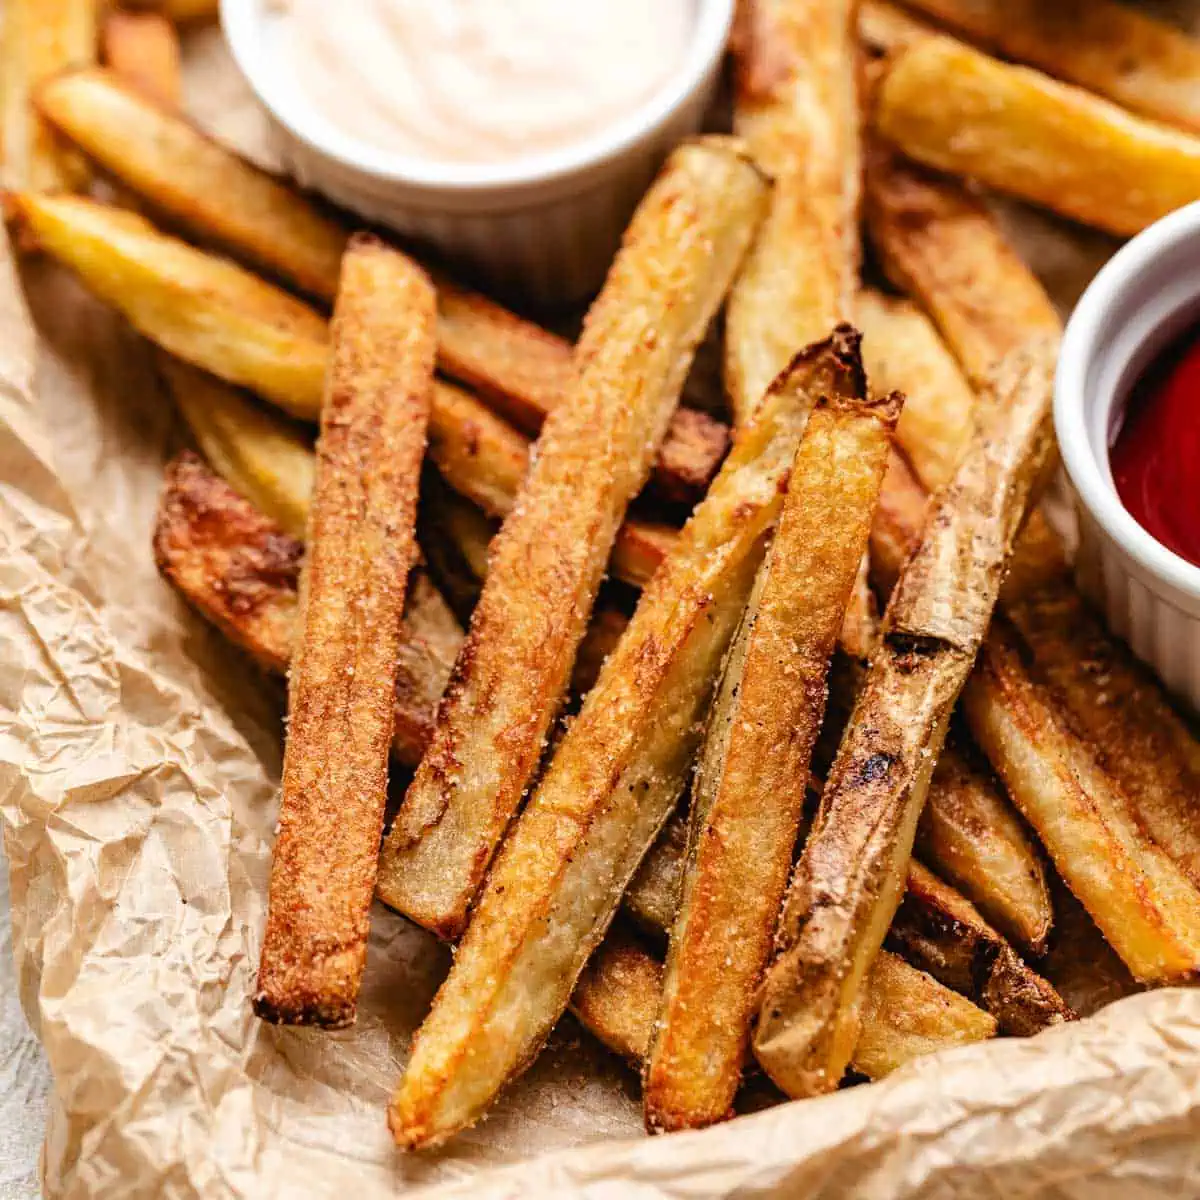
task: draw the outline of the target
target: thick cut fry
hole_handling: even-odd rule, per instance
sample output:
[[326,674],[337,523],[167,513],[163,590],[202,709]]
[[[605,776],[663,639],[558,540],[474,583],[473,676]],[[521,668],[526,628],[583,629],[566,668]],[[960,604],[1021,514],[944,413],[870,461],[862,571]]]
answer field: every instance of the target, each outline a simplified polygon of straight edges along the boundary
[[371,237],[353,239],[345,257],[333,328],[333,352],[323,411],[299,616],[301,635],[290,670],[288,732],[284,759],[278,835],[273,854],[268,913],[253,1009],[260,1017],[276,1022],[337,1028],[353,1022],[362,975],[386,797],[388,748],[393,729],[394,692],[406,580],[416,553],[415,526],[417,487],[425,440],[435,355],[435,298],[431,283],[415,266]]
[[970,902],[914,860],[909,865],[906,891],[888,934],[889,945],[942,983],[967,996],[996,1017],[1001,1033],[1026,1037],[1076,1017],[1051,985],[1023,962],[1008,942],[988,925]]
[[868,230],[885,270],[897,287],[910,294],[932,318],[975,388],[986,385],[1001,361],[1033,337],[1057,338],[1061,329],[1058,315],[1040,285],[1005,239],[992,215],[957,182],[899,162],[884,151],[869,155],[865,204]]
[[320,410],[324,376],[329,354],[327,323],[315,310],[231,263],[162,234],[139,215],[78,197],[17,193],[8,202],[26,230],[45,251],[74,270],[96,295],[119,310],[141,333],[164,348],[234,384],[249,387],[295,415],[314,419]]
[[[271,674],[285,675],[297,634],[299,573],[304,548],[188,451],[168,465],[154,533],[155,558],[160,571],[192,606]],[[451,611],[426,575],[418,569],[411,573],[398,659],[393,753],[399,762],[415,767],[430,734],[437,706],[464,636]]]
[[758,162],[777,179],[771,210],[729,300],[726,327],[725,381],[736,424],[744,424],[774,378],[800,347],[826,335],[836,322],[850,317],[857,279],[860,160],[854,4],[851,0],[749,0],[740,6],[733,44],[735,68],[734,128],[747,139]]
[[399,1143],[410,1148],[436,1144],[479,1117],[505,1082],[531,1061],[565,1004],[578,974],[606,928],[638,864],[666,820],[687,778],[714,672],[733,634],[765,552],[765,536],[782,507],[781,484],[790,466],[812,403],[819,394],[855,394],[862,384],[854,336],[843,330],[834,341],[812,348],[773,386],[751,424],[743,430],[708,495],[686,525],[676,549],[648,587],[628,628],[555,753],[540,783],[499,854],[447,980],[414,1041],[413,1055],[392,1107],[390,1122]]
[[1000,62],[948,37],[934,36],[908,42],[889,63],[874,92],[873,124],[879,135],[917,161],[936,168],[977,179],[998,190],[1044,206],[1067,217],[1118,235],[1132,235],[1175,209],[1200,198],[1200,138],[1140,118],[1086,92],[1029,69]]
[[1102,95],[1126,108],[1164,122],[1200,133],[1200,43],[1168,24],[1116,0],[1056,0],[1051,5],[1034,0],[906,0],[911,5],[986,48],[1006,58],[1029,64],[1052,76]]
[[857,305],[858,322],[863,335],[863,354],[871,384],[876,392],[901,391],[908,397],[896,430],[896,440],[927,489],[937,489],[950,477],[973,431],[974,396],[958,365],[927,318],[912,303],[871,290],[860,292]]
[[[1135,977],[1151,984],[1193,979],[1200,967],[1200,895],[1172,858],[1141,834],[1126,796],[1030,682],[1017,635],[1001,617],[995,622],[975,677],[963,695],[964,710],[975,737],[1003,779],[1010,795],[1039,835],[1062,876]],[[1004,704],[992,701],[989,692],[1003,696]]]
[[700,1127],[728,1118],[740,1082],[758,984],[768,960],[801,820],[812,751],[824,716],[829,665],[860,570],[901,399],[898,395],[868,401],[865,376],[859,396],[822,398],[812,414],[793,466],[779,525],[718,687],[692,792],[688,857],[679,914],[672,930],[661,1014],[643,1084],[647,1128],[653,1131]]
[[263,410],[251,399],[216,378],[163,353],[158,362],[174,400],[204,456],[223,478],[296,539],[305,537],[314,479],[315,456],[311,437],[306,429],[292,425],[277,413]]
[[178,109],[182,100],[182,81],[179,38],[174,25],[165,15],[153,12],[135,12],[115,8],[104,15],[101,33],[103,57],[111,71],[132,89],[164,109]]
[[96,0],[7,0],[3,13],[3,28],[0,32],[0,150],[3,160],[3,181],[5,188],[44,191],[78,190],[86,185],[89,175],[84,158],[36,113],[32,99],[41,82],[69,68],[83,66],[96,60]]
[[[574,385],[573,351],[569,343],[487,299],[439,279],[439,366],[448,374],[468,384],[523,431],[536,434],[551,411],[571,392]],[[677,502],[694,502],[708,486],[729,446],[729,431],[722,423],[694,409],[678,408],[673,415],[658,455],[652,478],[657,490],[665,499]]]
[[331,301],[336,290],[347,231],[293,190],[221,146],[179,116],[148,99],[109,70],[92,69],[65,74],[46,82],[34,97],[40,114],[88,155],[157,210],[188,231],[212,241],[311,294]]
[[689,142],[675,152],[635,214],[621,251],[591,312],[578,352],[579,376],[573,396],[549,417],[520,494],[491,551],[488,576],[431,744],[385,841],[385,895],[396,908],[445,937],[458,936],[496,845],[538,765],[546,734],[569,679],[578,643],[626,506],[644,482],[695,350],[739,263],[766,202],[767,188],[737,143],[726,138]]
[[1008,362],[996,381],[992,408],[960,463],[952,482],[934,497],[922,541],[902,571],[888,607],[883,644],[875,656],[826,787],[817,821],[800,861],[780,928],[781,953],[767,974],[755,1044],[759,1059],[777,1084],[793,1097],[836,1088],[849,1060],[859,1027],[862,981],[883,940],[900,898],[904,867],[911,853],[917,824],[950,715],[986,631],[1016,534],[1053,450],[1051,398],[1054,356],[1049,345],[1035,344]]

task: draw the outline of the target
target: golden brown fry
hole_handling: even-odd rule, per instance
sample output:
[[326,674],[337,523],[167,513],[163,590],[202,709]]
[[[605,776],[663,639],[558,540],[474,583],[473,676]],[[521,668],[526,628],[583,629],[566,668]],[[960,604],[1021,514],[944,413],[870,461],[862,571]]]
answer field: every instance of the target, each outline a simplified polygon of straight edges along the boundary
[[988,767],[967,740],[952,733],[938,761],[918,829],[917,851],[928,861],[1008,937],[1037,956],[1045,951],[1053,917],[1043,863],[1027,832]]
[[435,355],[435,298],[431,283],[417,268],[373,238],[359,236],[347,248],[333,327],[333,349],[317,451],[318,457],[300,602],[300,637],[289,675],[289,708],[278,831],[272,862],[268,915],[254,1000],[255,1013],[273,1022],[338,1028],[354,1022],[366,951],[368,920],[384,814],[402,612],[408,572],[416,556],[415,525],[417,486],[424,449]]
[[862,0],[859,6],[858,21],[858,35],[865,47],[876,54],[892,53],[909,40],[935,32],[934,27],[912,15],[904,9],[886,0]]
[[889,63],[874,92],[873,125],[879,135],[919,163],[977,179],[998,190],[1044,206],[1067,217],[1119,235],[1130,235],[1200,196],[1200,139],[1135,116],[1100,98],[1029,69],[1000,62],[948,37],[933,36],[908,42]]
[[841,331],[834,342],[810,348],[772,389],[750,425],[744,428],[717,479],[685,527],[675,551],[646,590],[627,630],[572,724],[496,860],[452,969],[414,1043],[413,1054],[389,1116],[399,1143],[409,1147],[436,1144],[480,1116],[503,1084],[531,1061],[565,1004],[578,974],[606,928],[639,862],[667,818],[686,780],[715,670],[733,634],[765,552],[765,535],[782,507],[781,487],[816,395],[854,391],[862,370],[849,331]]
[[888,934],[888,945],[945,985],[964,994],[996,1017],[1001,1032],[1015,1036],[1032,1036],[1043,1029],[1077,1017],[1048,982],[1024,964],[1004,938],[990,927],[970,902],[914,860],[909,865],[906,891]]
[[850,1068],[870,1079],[879,1079],[919,1057],[952,1047],[983,1041],[995,1036],[997,1025],[995,1018],[897,956],[882,950],[876,957],[865,980],[861,1028]]
[[348,233],[295,191],[224,148],[181,117],[149,100],[111,71],[92,69],[64,74],[45,83],[36,93],[36,104],[43,117],[95,161],[160,212],[191,233],[214,242],[313,295],[332,301]]
[[3,14],[3,29],[0,33],[0,150],[3,160],[3,181],[5,188],[35,191],[77,190],[85,187],[89,177],[85,160],[36,113],[31,99],[43,81],[67,69],[95,62],[97,37],[95,0],[7,0]]
[[566,688],[581,635],[626,506],[645,481],[695,350],[745,251],[766,201],[767,188],[735,141],[705,138],[677,149],[640,205],[599,299],[593,305],[578,352],[579,376],[574,396],[549,417],[523,488],[491,551],[488,576],[435,735],[385,842],[383,893],[396,908],[445,937],[458,936],[493,852],[537,765],[549,724]]
[[906,0],[911,5],[986,48],[1006,58],[1030,64],[1063,81],[1079,85],[1133,111],[1182,128],[1200,132],[1200,43],[1167,23],[1115,0],[1058,0],[1048,5],[1035,0]]
[[703,1126],[728,1118],[740,1082],[758,984],[768,960],[801,820],[813,747],[824,716],[829,665],[859,573],[902,397],[895,395],[869,400],[865,375],[858,395],[822,398],[812,414],[791,471],[781,518],[718,686],[692,791],[688,858],[679,912],[671,934],[662,1009],[644,1079],[646,1128],[658,1132]]
[[963,694],[963,708],[974,735],[1001,776],[1011,797],[1039,834],[1056,867],[1136,978],[1145,982],[1169,982],[1192,978],[1200,965],[1200,895],[1170,857],[1140,833],[1127,796],[1095,760],[1087,747],[1069,730],[1043,694],[1031,684],[1019,638],[1003,618],[997,618],[974,679]]
[[[548,415],[574,387],[573,350],[569,343],[476,293],[467,291],[439,278],[439,365],[446,373],[468,384],[522,430],[536,435]],[[659,494],[670,501],[692,503],[706,490],[729,446],[729,431],[722,423],[694,409],[676,409],[658,454],[652,478]]]
[[307,430],[295,426],[273,411],[266,411],[248,397],[210,375],[162,353],[158,363],[174,399],[201,451],[221,476],[296,539],[305,537],[316,463],[312,440]]
[[903,391],[907,400],[897,427],[896,440],[927,489],[936,489],[949,479],[973,430],[974,393],[928,319],[910,302],[869,289],[859,293],[857,305],[858,324],[863,334],[863,354],[872,387],[878,392]]
[[75,271],[90,290],[120,311],[145,336],[186,361],[211,371],[228,382],[250,388],[297,416],[313,419],[320,412],[324,374],[329,355],[327,323],[315,310],[237,266],[162,234],[139,215],[79,197],[17,193],[8,198],[13,213],[42,249]]
[[740,5],[732,46],[735,66],[734,128],[747,139],[758,162],[777,180],[771,210],[729,300],[726,325],[725,381],[736,424],[745,424],[770,383],[800,347],[826,335],[836,322],[849,318],[857,280],[860,161],[854,4],[851,0],[750,0]]
[[[154,533],[155,558],[160,571],[195,609],[271,674],[285,675],[297,632],[299,575],[304,546],[258,510],[189,451],[168,465]],[[435,712],[463,637],[454,616],[426,575],[420,569],[411,572],[398,662],[393,747],[398,762],[415,767],[432,729]]]
[[179,38],[174,25],[160,12],[132,12],[121,9],[114,9],[104,14],[101,30],[102,56],[111,71],[133,90],[165,109],[178,109],[182,100],[182,81]]
[[1036,344],[1007,363],[995,382],[994,404],[961,461],[952,482],[934,497],[921,543],[902,571],[887,610],[884,640],[873,661],[825,789],[817,821],[798,866],[781,925],[781,953],[767,973],[755,1045],[761,1063],[790,1096],[806,1095],[836,1087],[850,1058],[859,1027],[862,980],[879,949],[900,898],[904,870],[951,711],[986,632],[1012,546],[1037,484],[1053,452],[1051,397],[1054,356],[1050,346]]
[[1005,239],[992,215],[956,181],[900,162],[883,150],[869,156],[865,200],[868,230],[883,265],[892,281],[916,300],[932,318],[975,388],[988,384],[999,363],[1031,339],[1057,337],[1061,329],[1059,318],[1043,289]]

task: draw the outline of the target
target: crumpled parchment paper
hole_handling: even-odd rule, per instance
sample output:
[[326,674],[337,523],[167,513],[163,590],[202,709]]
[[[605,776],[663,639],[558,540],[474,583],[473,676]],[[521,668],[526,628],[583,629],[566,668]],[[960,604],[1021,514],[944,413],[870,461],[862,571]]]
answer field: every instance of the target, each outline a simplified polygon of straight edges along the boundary
[[[597,1197],[783,1196],[1136,1198],[1200,1194],[1200,992],[1168,991],[1127,998],[1087,1021],[1025,1041],[992,1042],[919,1062],[882,1083],[760,1113],[699,1134],[643,1139],[636,1084],[627,1071],[566,1022],[534,1069],[507,1093],[491,1118],[436,1157],[402,1158],[393,1151],[382,1114],[415,1028],[448,962],[432,939],[377,906],[358,1028],[339,1034],[265,1028],[248,1005],[262,924],[280,757],[280,694],[181,603],[154,571],[149,540],[163,460],[180,435],[139,339],[48,263],[15,264],[7,248],[0,255],[0,810],[11,874],[15,952],[23,1007],[45,1046],[55,1085],[43,1159],[45,1192],[52,1197],[388,1197],[404,1190],[484,1197],[584,1194]],[[213,34],[188,47],[192,111],[221,134],[270,157],[258,112],[250,106]],[[1069,305],[1113,244],[1043,218],[1016,212],[1017,233],[1057,298]]]

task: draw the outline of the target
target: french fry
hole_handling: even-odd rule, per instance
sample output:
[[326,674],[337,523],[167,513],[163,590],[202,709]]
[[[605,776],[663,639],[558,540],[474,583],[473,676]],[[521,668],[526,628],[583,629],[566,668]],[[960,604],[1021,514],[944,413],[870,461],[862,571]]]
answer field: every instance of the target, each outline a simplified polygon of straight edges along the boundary
[[990,927],[970,902],[914,860],[909,865],[906,890],[888,934],[888,944],[908,960],[933,975],[940,982],[969,997],[996,1018],[1001,1032],[1013,1036],[1032,1036],[1043,1029],[1077,1017],[1048,982],[1025,964],[1006,940]]
[[935,36],[907,42],[888,64],[874,91],[873,126],[880,136],[918,162],[949,172],[974,178],[996,189],[1040,205],[1067,217],[1117,235],[1131,235],[1200,196],[1200,138],[1148,121],[1082,90],[1025,67],[1003,63],[950,38]]
[[178,109],[182,101],[181,51],[177,31],[168,17],[157,12],[133,12],[122,9],[112,9],[104,14],[101,27],[101,44],[103,57],[110,70],[125,83],[148,99],[166,109]]
[[857,320],[863,335],[863,355],[874,390],[881,392],[900,390],[909,398],[898,424],[895,438],[927,489],[936,489],[950,477],[973,430],[974,393],[928,318],[909,302],[869,289],[858,293]]
[[573,397],[549,417],[521,492],[490,553],[488,576],[431,744],[385,841],[383,893],[391,904],[443,937],[458,936],[494,851],[537,766],[550,721],[562,697],[594,597],[626,506],[644,483],[695,350],[751,238],[767,198],[767,187],[736,141],[706,138],[678,148],[639,207],[601,295],[593,305],[578,352],[579,376]]
[[352,239],[345,258],[333,327],[333,350],[323,410],[299,613],[300,636],[289,675],[289,708],[278,831],[272,861],[268,914],[253,1004],[258,1017],[274,1022],[339,1028],[354,1022],[363,969],[385,803],[403,603],[408,572],[416,556],[416,500],[435,361],[435,298],[431,282],[405,258],[366,236]]
[[[108,71],[90,70],[70,73],[47,82],[36,95],[40,110],[61,132],[158,211],[195,236],[222,246],[230,253],[324,301],[333,300],[347,230],[303,196],[220,145],[175,114],[150,102]],[[525,432],[534,434],[573,384],[573,353],[570,344],[486,299],[439,278],[439,361],[443,370],[475,388]],[[716,420],[682,408],[673,415],[655,467],[654,483],[671,500],[693,502],[710,482],[728,446],[728,430]],[[315,417],[312,386],[286,406],[298,415]]]
[[[285,675],[297,635],[299,574],[304,547],[191,453],[185,452],[168,465],[154,533],[154,553],[160,571],[193,607],[269,674]],[[398,762],[415,767],[428,739],[436,710],[464,635],[449,608],[423,571],[411,572],[398,660],[393,750]]]
[[860,1023],[862,981],[883,940],[900,899],[904,868],[911,854],[917,823],[954,704],[965,683],[988,625],[1016,534],[1053,450],[1050,397],[1054,357],[1051,346],[1036,343],[1007,362],[996,379],[992,406],[948,485],[934,497],[922,541],[901,572],[888,606],[883,643],[874,657],[826,787],[817,821],[800,861],[780,926],[780,953],[766,975],[755,1046],[760,1061],[777,1084],[793,1097],[836,1088],[851,1056]]
[[62,71],[96,61],[96,0],[6,0],[0,37],[0,151],[3,161],[3,183],[6,188],[38,191],[79,190],[86,185],[89,175],[85,159],[36,113],[31,100],[41,82]]
[[851,315],[853,290],[857,286],[859,177],[859,105],[856,87],[855,4],[849,0],[750,0],[740,6],[732,45],[735,69],[734,129],[748,141],[757,160],[777,180],[771,210],[729,300],[726,321],[725,381],[736,425],[745,424],[771,382],[797,351]]
[[894,52],[909,40],[936,32],[934,27],[897,5],[883,0],[862,0],[859,6],[858,21],[858,34],[863,45],[874,54],[885,54]]
[[1200,74],[1200,43],[1176,28],[1126,4],[1105,0],[1060,0],[1049,6],[1036,0],[906,0],[912,6],[1001,57],[1029,64],[1064,82],[1076,84],[1144,116],[1200,133],[1200,99],[1195,84]]
[[812,413],[793,466],[778,527],[718,686],[692,791],[688,856],[679,913],[672,930],[661,1013],[644,1078],[645,1123],[651,1132],[701,1127],[728,1118],[741,1078],[758,984],[768,960],[801,820],[812,753],[824,715],[829,665],[858,576],[902,398],[895,394],[870,401],[864,376],[857,396],[822,398]]
[[[1200,965],[1200,895],[1174,860],[1139,831],[1129,800],[1031,682],[1018,636],[1003,618],[996,619],[976,675],[963,694],[963,706],[975,737],[1004,781],[1010,796],[1037,830],[1057,869],[1136,979],[1149,983],[1177,982],[1194,978]],[[1004,703],[991,699],[999,693]]]
[[1059,318],[1047,295],[1006,240],[988,210],[956,182],[900,161],[878,148],[868,156],[865,202],[868,232],[886,272],[896,286],[913,297],[931,317],[975,388],[985,386],[1001,361],[1034,337],[1056,338],[1062,332]]
[[481,1116],[503,1084],[531,1061],[561,1011],[591,951],[599,941],[643,855],[663,825],[684,786],[715,671],[737,625],[765,551],[765,536],[782,507],[781,487],[816,396],[859,391],[862,370],[851,334],[842,330],[833,342],[810,348],[769,391],[753,422],[743,430],[712,487],[686,525],[674,552],[652,579],[619,645],[569,728],[495,862],[449,975],[414,1041],[412,1057],[391,1108],[390,1123],[399,1144],[409,1148],[437,1144]]
[[658,934],[668,935],[678,911],[687,852],[688,822],[681,816],[673,816],[643,859],[625,892],[624,903],[627,910],[646,928]]

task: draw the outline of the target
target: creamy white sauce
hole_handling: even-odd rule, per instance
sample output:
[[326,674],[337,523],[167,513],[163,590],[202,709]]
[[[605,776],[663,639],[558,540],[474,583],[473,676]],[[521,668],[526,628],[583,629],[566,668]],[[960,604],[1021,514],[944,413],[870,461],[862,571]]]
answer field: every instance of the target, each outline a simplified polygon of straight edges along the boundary
[[479,164],[501,162],[568,147],[612,125],[651,98],[683,60],[695,21],[695,0],[284,0],[283,67],[293,85],[325,120],[356,140],[382,151],[434,161]]

